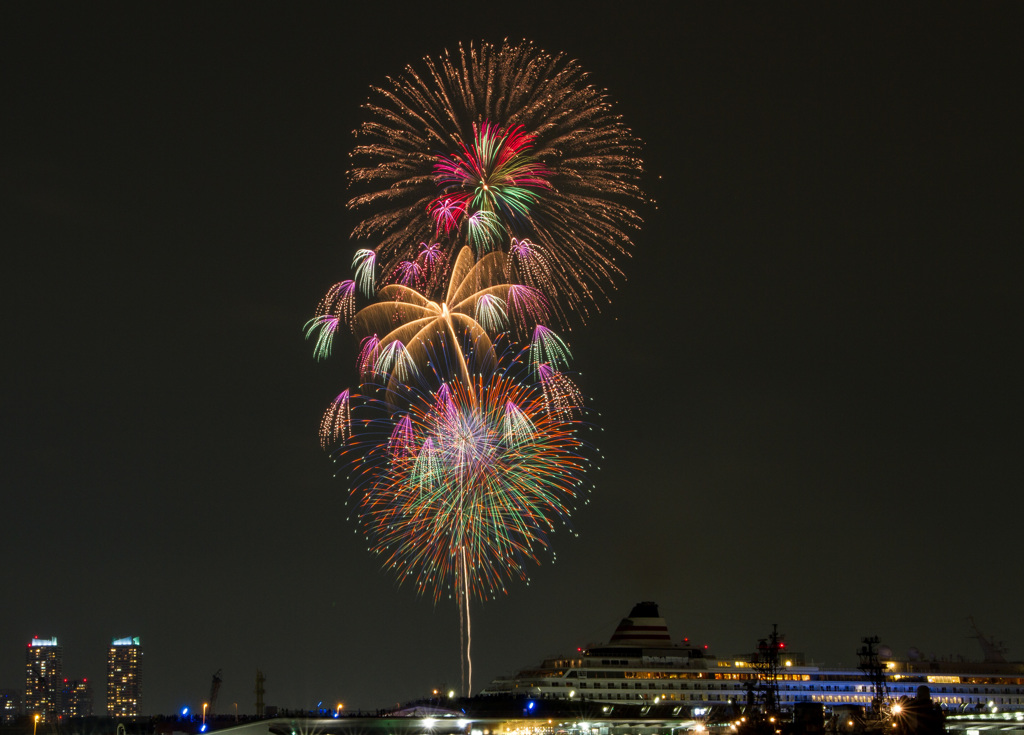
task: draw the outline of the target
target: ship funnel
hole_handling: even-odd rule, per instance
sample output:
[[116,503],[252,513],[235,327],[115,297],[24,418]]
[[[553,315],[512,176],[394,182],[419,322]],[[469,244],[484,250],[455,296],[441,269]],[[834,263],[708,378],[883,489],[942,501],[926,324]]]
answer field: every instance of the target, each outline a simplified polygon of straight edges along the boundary
[[635,605],[629,616],[621,621],[611,639],[608,645],[617,646],[650,647],[666,647],[671,645],[671,640],[665,619],[659,615],[658,606],[653,602],[642,602]]

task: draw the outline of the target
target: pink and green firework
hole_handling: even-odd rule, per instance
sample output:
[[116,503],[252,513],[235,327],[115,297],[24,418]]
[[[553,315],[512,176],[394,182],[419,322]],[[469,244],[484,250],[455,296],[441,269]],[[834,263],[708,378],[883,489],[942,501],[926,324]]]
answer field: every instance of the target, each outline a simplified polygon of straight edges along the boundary
[[532,286],[542,288],[563,320],[571,310],[583,315],[598,307],[622,275],[615,261],[630,251],[630,232],[641,224],[634,207],[644,199],[639,184],[642,166],[639,141],[615,113],[606,93],[592,85],[578,63],[561,54],[547,54],[528,42],[461,46],[439,58],[425,57],[421,70],[411,67],[371,92],[349,175],[357,192],[348,205],[362,216],[352,236],[377,243],[374,251],[385,270],[415,258],[414,243],[436,241],[450,254],[469,244],[479,254],[499,250],[510,253],[515,241],[527,241],[545,261],[529,270]]
[[[438,234],[448,234],[462,226],[466,227],[479,252],[499,247],[504,236],[503,223],[514,229],[528,229],[531,209],[538,201],[542,190],[549,189],[547,169],[530,155],[533,139],[519,126],[507,132],[485,121],[475,130],[473,145],[462,145],[462,152],[451,157],[441,155],[434,167],[436,181],[442,193],[429,206]],[[481,229],[480,220],[489,222],[487,231],[474,236],[474,228]]]
[[316,334],[317,340],[314,352],[318,360],[330,356],[333,339],[340,325],[351,328],[355,314],[355,295],[356,283],[350,279],[332,286],[318,304],[314,317],[305,326],[307,339]]

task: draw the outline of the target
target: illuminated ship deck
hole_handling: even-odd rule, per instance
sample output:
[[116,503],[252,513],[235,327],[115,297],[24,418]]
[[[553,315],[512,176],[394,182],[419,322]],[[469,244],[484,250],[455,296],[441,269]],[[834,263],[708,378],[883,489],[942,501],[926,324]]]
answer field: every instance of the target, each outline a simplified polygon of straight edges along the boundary
[[[510,678],[496,680],[480,694],[545,699],[575,700],[615,705],[673,706],[676,715],[688,715],[711,707],[743,705],[759,683],[759,674],[746,659],[720,659],[686,643],[672,644],[667,625],[654,603],[639,603],[621,623],[608,643],[567,657],[544,660],[538,667],[522,670]],[[887,659],[882,661],[891,698],[914,697],[920,685],[929,686],[932,699],[949,712],[1024,710],[1024,663],[977,663]],[[803,702],[821,703],[828,707],[843,705],[869,706],[874,695],[872,683],[865,672],[857,668],[828,668],[805,664],[799,655],[782,656],[778,678],[779,704],[786,709]]]

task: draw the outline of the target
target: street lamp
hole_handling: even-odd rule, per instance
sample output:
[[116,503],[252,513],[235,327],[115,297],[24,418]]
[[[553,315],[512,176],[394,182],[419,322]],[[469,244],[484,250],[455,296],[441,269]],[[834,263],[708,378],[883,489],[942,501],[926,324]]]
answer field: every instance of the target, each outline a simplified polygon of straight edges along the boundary
[[36,730],[38,723],[40,719],[40,714],[36,713],[34,716],[33,727],[33,735],[36,735]]
[[337,707],[336,708],[336,717],[340,717],[340,713],[344,706],[343,703],[338,703]]
[[208,704],[208,703],[203,702],[202,724],[205,732],[205,721]]

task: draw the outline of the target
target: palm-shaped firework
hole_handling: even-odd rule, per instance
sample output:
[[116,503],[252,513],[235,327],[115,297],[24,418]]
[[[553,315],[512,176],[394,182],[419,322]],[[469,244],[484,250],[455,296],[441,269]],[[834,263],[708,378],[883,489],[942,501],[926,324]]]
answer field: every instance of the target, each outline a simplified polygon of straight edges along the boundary
[[[499,252],[490,253],[476,261],[471,248],[465,247],[460,252],[452,269],[450,280],[442,298],[433,301],[428,294],[404,284],[390,284],[381,289],[378,302],[359,311],[353,318],[357,335],[374,341],[372,349],[385,355],[394,343],[402,346],[412,363],[422,367],[444,354],[453,358],[458,377],[469,384],[468,363],[461,346],[468,339],[482,367],[494,366],[494,353],[491,337],[517,324],[526,325],[543,320],[547,312],[546,300],[540,292],[529,286],[507,283],[505,279],[505,255]],[[380,360],[372,360],[375,369]]]

